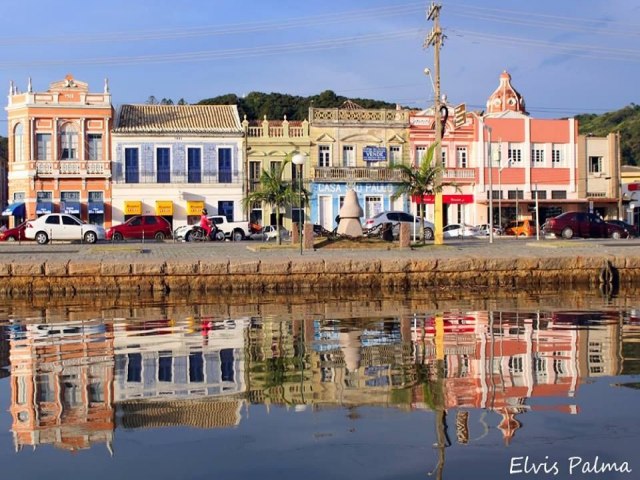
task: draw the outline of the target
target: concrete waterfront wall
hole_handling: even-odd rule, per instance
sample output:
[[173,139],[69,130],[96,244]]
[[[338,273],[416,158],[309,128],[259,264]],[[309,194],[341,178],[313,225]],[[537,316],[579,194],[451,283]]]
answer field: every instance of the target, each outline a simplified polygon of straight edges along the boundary
[[404,258],[372,260],[311,258],[254,259],[191,261],[136,261],[132,263],[113,261],[92,261],[88,260],[12,262],[0,263],[0,294],[11,296],[89,293],[208,292],[299,292],[325,290],[358,290],[365,292],[419,291],[426,289],[452,287],[472,290],[490,287],[523,288],[587,286],[599,286],[603,281],[625,285],[637,285],[640,278],[640,257],[595,256],[528,258],[433,258],[411,259]]

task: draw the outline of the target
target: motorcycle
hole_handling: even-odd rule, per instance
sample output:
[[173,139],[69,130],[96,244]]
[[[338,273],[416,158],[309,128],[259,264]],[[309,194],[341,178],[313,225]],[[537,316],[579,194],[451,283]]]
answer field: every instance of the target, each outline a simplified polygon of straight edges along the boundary
[[209,241],[214,242],[216,241],[223,242],[225,238],[224,232],[218,228],[214,226],[211,232],[208,237],[204,229],[199,225],[192,225],[190,229],[184,234],[184,238],[185,242],[202,242]]

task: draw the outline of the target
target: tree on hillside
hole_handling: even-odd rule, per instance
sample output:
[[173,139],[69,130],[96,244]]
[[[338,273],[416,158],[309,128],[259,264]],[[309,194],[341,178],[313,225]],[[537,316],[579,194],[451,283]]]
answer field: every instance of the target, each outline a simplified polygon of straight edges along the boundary
[[626,165],[640,165],[640,106],[633,103],[632,104],[616,111],[606,113],[601,115],[591,114],[578,115],[575,117],[578,121],[579,125],[579,130],[581,134],[592,134],[596,136],[605,136],[613,132],[620,132],[620,141],[621,147],[622,163]]
[[[202,100],[197,104],[237,105],[240,117],[246,116],[248,120],[262,120],[265,116],[271,120],[281,120],[285,117],[291,121],[300,121],[308,119],[310,105],[319,108],[338,108],[350,98],[341,96],[330,90],[326,90],[318,95],[307,97],[278,93],[251,92],[241,98],[234,94],[228,94]],[[353,101],[365,108],[395,108],[395,104],[369,99],[354,99]]]

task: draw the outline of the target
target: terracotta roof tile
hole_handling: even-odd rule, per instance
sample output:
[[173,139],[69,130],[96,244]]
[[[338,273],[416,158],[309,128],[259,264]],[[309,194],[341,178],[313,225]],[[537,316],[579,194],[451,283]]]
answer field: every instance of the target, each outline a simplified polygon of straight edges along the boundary
[[142,105],[126,104],[121,106],[118,117],[118,123],[113,132],[120,133],[243,133],[236,105]]

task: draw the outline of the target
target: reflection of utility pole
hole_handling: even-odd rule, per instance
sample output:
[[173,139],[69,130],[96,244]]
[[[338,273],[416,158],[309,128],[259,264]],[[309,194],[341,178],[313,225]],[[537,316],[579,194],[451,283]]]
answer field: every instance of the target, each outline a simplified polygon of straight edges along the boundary
[[[435,165],[441,165],[442,159],[441,147],[442,139],[442,129],[440,113],[440,50],[444,36],[440,27],[439,20],[441,5],[432,2],[427,12],[427,20],[433,20],[434,24],[433,28],[424,42],[425,49],[432,44],[434,48],[434,64],[435,84],[434,88],[435,92],[434,107],[435,136],[436,148],[435,146],[434,157]],[[436,181],[434,208],[434,244],[439,245],[444,244],[443,229],[443,207],[441,185],[442,181],[442,177],[440,174]]]
[[442,480],[445,462],[445,448],[452,445],[448,437],[446,419],[447,419],[445,391],[445,364],[444,341],[444,321],[442,315],[435,315],[435,336],[436,358],[436,389],[435,416],[437,440],[436,446],[438,449],[438,463],[436,469],[436,479]]

